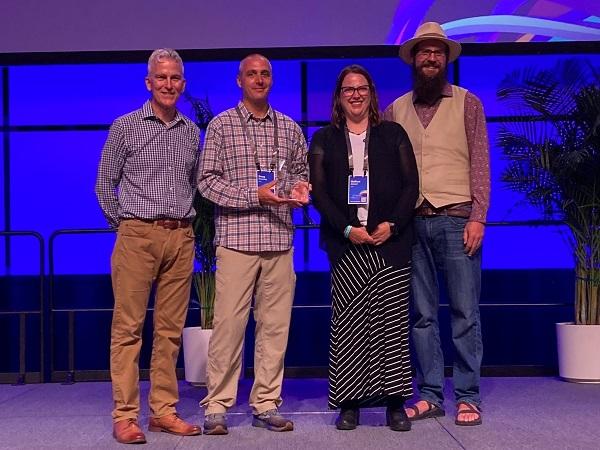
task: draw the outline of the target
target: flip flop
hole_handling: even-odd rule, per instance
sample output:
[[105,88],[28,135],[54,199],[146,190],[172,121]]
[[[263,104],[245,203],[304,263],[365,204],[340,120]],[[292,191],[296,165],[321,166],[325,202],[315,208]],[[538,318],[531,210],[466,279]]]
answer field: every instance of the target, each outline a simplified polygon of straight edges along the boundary
[[[455,422],[456,425],[461,426],[474,426],[482,424],[481,412],[478,407],[470,403],[466,402],[458,402],[457,405],[457,412]],[[477,414],[477,419],[468,421],[460,420],[459,421],[458,417],[464,414]],[[464,405],[467,409],[460,410],[460,405]]]
[[412,410],[415,414],[411,417],[408,418],[411,421],[423,420],[423,419],[439,417],[445,416],[445,411],[440,407],[434,404],[424,400],[427,404],[427,409],[421,412],[419,412],[418,408],[414,405],[407,405],[406,408]]

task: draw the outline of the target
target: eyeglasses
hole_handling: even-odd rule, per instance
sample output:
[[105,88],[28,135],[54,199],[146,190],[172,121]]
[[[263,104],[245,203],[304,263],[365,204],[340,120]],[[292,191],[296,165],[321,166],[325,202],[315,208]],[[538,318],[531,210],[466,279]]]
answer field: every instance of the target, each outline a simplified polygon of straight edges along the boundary
[[446,52],[440,50],[422,49],[424,50],[420,50],[417,52],[417,56],[424,58],[429,58],[433,55],[436,59],[440,59],[442,56],[446,56]]
[[363,85],[361,86],[354,87],[350,86],[345,86],[341,87],[341,94],[345,97],[352,97],[356,91],[359,95],[363,97],[368,95],[370,91],[370,89],[368,85]]

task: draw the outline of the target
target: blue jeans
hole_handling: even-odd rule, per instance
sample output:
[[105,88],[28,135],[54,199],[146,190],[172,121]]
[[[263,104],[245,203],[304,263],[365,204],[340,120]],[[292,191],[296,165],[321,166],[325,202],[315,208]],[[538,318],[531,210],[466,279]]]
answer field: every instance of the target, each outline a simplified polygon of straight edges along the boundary
[[444,367],[444,360],[440,342],[438,314],[439,304],[439,293],[438,274],[443,276],[448,292],[454,353],[453,374],[454,391],[456,402],[465,401],[476,405],[480,405],[480,369],[483,349],[482,344],[479,305],[481,286],[481,248],[471,258],[464,253],[463,232],[468,219],[447,216],[415,217],[416,241],[412,254],[413,274],[412,281],[415,321],[412,331],[412,337],[416,359],[417,384],[421,398],[439,406],[443,403]]

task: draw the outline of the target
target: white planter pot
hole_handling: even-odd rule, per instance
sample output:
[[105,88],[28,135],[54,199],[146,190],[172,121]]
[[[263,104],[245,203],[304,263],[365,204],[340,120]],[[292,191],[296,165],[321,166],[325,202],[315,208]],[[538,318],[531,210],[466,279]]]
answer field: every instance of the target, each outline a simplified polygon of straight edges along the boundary
[[184,358],[185,380],[193,385],[206,385],[206,374],[207,370],[208,350],[209,341],[212,334],[212,329],[203,329],[200,327],[187,327],[183,329],[183,346]]
[[559,374],[562,379],[572,382],[589,383],[600,383],[600,325],[576,325],[572,323],[556,323],[558,359],[559,365]]

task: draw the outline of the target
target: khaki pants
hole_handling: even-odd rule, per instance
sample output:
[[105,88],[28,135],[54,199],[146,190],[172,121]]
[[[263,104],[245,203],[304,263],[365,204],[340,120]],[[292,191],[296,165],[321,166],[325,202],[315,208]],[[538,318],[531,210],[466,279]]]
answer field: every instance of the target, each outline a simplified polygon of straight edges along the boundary
[[284,364],[296,277],[293,268],[293,250],[278,252],[240,252],[218,246],[217,251],[216,295],[213,331],[209,345],[207,376],[208,395],[201,401],[201,405],[206,407],[205,414],[223,413],[235,403],[241,367],[243,341],[252,299],[254,294],[254,318],[256,322],[254,366],[255,378],[249,402],[255,415],[280,406]]
[[155,284],[154,328],[150,375],[151,386],[149,396],[150,409],[153,416],[159,417],[173,413],[178,399],[178,389],[175,368],[189,301],[194,252],[194,239],[191,227],[169,230],[155,224],[132,220],[124,220],[120,225],[111,261],[112,281],[115,302],[111,332],[110,360],[114,405],[112,416],[115,422],[131,418],[137,418],[140,409],[139,376],[139,360],[142,330],[151,290]]

